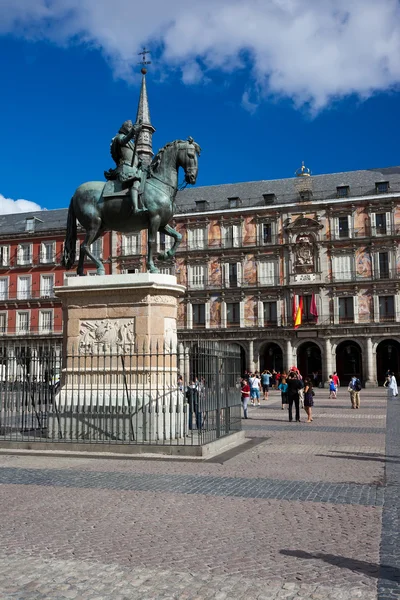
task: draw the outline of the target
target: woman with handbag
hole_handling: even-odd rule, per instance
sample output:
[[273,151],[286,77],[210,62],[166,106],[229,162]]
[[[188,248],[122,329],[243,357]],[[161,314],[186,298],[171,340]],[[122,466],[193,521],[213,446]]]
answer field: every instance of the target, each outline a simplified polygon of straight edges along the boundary
[[306,378],[304,381],[304,409],[307,415],[307,423],[313,422],[312,413],[312,408],[314,404],[313,398],[314,394],[313,386],[310,379]]

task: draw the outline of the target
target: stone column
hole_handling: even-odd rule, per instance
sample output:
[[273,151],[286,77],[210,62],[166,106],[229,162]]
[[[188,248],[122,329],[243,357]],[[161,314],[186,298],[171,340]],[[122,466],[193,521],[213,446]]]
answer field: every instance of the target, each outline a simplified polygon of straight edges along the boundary
[[286,340],[286,366],[283,367],[287,369],[288,369],[292,366],[296,366],[298,361],[293,359],[293,350],[291,340]]
[[373,345],[371,337],[368,337],[366,346],[367,346],[366,374],[365,381],[365,387],[377,387],[376,362],[376,353],[373,352]]
[[249,341],[248,361],[248,367],[252,372],[254,369],[254,341],[252,340]]
[[325,338],[325,344],[324,367],[324,371],[322,379],[325,381],[325,385],[329,385],[329,375],[333,375],[332,374],[334,370],[332,366],[332,347],[331,342],[329,338]]

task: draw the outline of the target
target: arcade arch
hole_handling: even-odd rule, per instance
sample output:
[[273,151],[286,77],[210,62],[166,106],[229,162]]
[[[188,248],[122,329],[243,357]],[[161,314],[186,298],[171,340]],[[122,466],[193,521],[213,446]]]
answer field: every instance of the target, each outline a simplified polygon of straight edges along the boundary
[[337,345],[336,350],[336,370],[342,385],[347,385],[353,375],[355,375],[363,382],[362,355],[362,350],[359,344],[352,340],[344,340]]
[[283,368],[283,353],[282,349],[276,342],[271,342],[266,344],[260,352],[260,368],[262,372],[265,369],[274,370],[278,372],[282,372]]
[[384,383],[385,377],[387,370],[393,371],[397,379],[400,374],[400,342],[394,339],[385,339],[378,344],[376,350],[376,358],[377,376],[378,384],[381,385]]
[[317,372],[319,381],[321,381],[322,375],[322,361],[321,348],[314,342],[308,341],[300,344],[297,349],[297,366],[300,372],[303,377],[311,377],[313,373]]

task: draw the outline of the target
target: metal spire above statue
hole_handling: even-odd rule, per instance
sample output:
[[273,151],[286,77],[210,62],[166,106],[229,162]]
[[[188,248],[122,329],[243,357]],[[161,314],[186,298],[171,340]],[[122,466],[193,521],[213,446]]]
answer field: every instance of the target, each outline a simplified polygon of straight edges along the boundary
[[145,76],[147,72],[146,65],[151,64],[146,59],[149,52],[143,47],[141,64],[142,81],[136,121],[134,125],[130,119],[124,122],[116,135],[112,138],[110,151],[116,166],[104,172],[107,182],[94,181],[81,184],[72,197],[68,213],[67,230],[63,256],[63,264],[68,270],[74,265],[76,256],[77,220],[86,231],[86,236],[80,247],[77,275],[84,275],[84,260],[87,255],[96,265],[98,275],[104,275],[105,271],[102,262],[91,253],[90,247],[107,229],[125,233],[134,233],[146,228],[148,233],[147,270],[153,273],[159,272],[153,258],[158,231],[173,237],[174,243],[171,249],[158,255],[158,261],[173,257],[181,240],[181,235],[168,224],[174,214],[174,202],[178,186],[178,172],[180,167],[184,168],[186,184],[196,184],[200,146],[190,137],[186,140],[176,140],[165,145],[152,160],[152,136],[155,130],[151,123]]

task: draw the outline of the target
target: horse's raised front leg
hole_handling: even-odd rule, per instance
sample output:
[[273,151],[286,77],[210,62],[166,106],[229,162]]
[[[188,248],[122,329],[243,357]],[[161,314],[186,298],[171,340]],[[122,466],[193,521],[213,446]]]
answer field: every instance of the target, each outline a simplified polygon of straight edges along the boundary
[[155,266],[153,258],[154,248],[157,238],[157,234],[160,225],[161,217],[157,215],[150,219],[148,230],[148,253],[146,267],[147,265],[147,270],[151,273],[159,273],[159,269]]
[[84,261],[85,255],[89,257],[93,262],[96,266],[97,270],[97,275],[105,275],[105,270],[102,261],[96,258],[90,251],[90,245],[96,241],[100,237],[104,231],[100,226],[102,221],[100,219],[99,228],[94,228],[86,232],[85,240],[81,243],[79,261],[77,271],[77,275],[84,275]]
[[182,235],[169,225],[168,224],[159,228],[159,231],[173,238],[174,240],[173,246],[166,252],[158,254],[158,260],[167,260],[168,258],[172,258],[175,254],[178,247],[182,239]]

